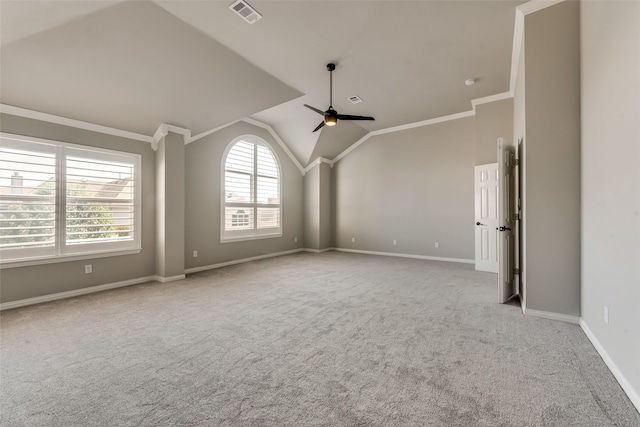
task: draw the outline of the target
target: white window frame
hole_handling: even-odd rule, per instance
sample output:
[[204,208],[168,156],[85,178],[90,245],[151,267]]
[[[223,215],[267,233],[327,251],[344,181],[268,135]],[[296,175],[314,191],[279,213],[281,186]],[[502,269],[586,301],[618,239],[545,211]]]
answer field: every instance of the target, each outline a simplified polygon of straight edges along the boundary
[[[224,151],[221,162],[220,221],[220,242],[224,243],[251,240],[282,237],[283,221],[283,197],[282,190],[283,174],[280,160],[272,146],[263,139],[257,136],[248,134],[237,137],[230,142]],[[252,185],[253,197],[253,203],[226,203],[226,184],[225,180],[226,172],[226,163],[228,155],[232,148],[240,141],[261,145],[269,149],[275,160],[276,165],[278,169],[278,183],[279,205],[277,206],[279,210],[279,227],[257,229],[257,209],[261,207],[268,208],[273,208],[275,204],[259,204],[257,201],[257,189],[255,185]],[[225,223],[226,207],[229,205],[234,205],[240,209],[253,210],[254,228],[249,230],[225,230]],[[255,184],[256,171],[257,166],[254,159],[254,166],[252,175],[252,179]]]
[[[18,267],[84,259],[123,255],[139,253],[142,249],[141,244],[141,190],[142,186],[141,171],[141,154],[124,152],[51,140],[0,132],[2,139],[2,145],[11,148],[42,152],[55,153],[56,161],[55,180],[56,184],[55,203],[55,216],[56,220],[55,231],[55,242],[53,246],[36,248],[0,249],[0,265],[4,268]],[[133,224],[134,228],[133,239],[122,241],[67,245],[65,236],[66,232],[66,214],[67,205],[66,182],[66,157],[82,156],[83,152],[88,157],[111,161],[123,161],[134,165],[133,207],[134,211]]]

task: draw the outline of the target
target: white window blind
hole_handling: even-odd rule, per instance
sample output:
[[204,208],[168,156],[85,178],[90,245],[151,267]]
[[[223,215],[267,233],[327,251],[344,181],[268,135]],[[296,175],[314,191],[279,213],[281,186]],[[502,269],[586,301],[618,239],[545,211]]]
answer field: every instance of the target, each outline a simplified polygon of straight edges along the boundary
[[256,238],[281,236],[282,232],[281,222],[280,171],[277,160],[273,152],[267,144],[259,138],[246,136],[235,141],[230,145],[224,158],[223,181],[223,196],[222,241],[251,239]]
[[16,143],[11,144],[4,140],[0,148],[0,248],[14,254],[29,252],[35,255],[42,256],[54,254],[56,231],[56,206],[57,184],[56,177],[57,163],[55,147],[39,144],[28,145]]
[[0,169],[0,249],[3,262],[139,249],[140,245],[139,171],[140,167],[140,155],[79,146],[66,143],[2,134]]
[[117,156],[72,149],[66,160],[66,209],[65,242],[66,246],[79,245],[85,246],[100,243],[119,243],[134,240],[135,224],[135,164]]

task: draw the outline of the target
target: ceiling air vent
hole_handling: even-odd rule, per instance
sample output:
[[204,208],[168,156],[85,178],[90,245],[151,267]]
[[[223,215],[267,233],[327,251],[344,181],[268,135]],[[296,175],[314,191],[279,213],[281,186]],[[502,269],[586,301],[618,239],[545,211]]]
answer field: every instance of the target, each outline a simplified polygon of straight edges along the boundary
[[246,2],[243,0],[237,0],[228,7],[237,14],[243,19],[251,25],[263,17]]
[[362,103],[363,101],[359,96],[355,95],[353,96],[351,96],[348,98],[350,102],[352,102],[354,104]]

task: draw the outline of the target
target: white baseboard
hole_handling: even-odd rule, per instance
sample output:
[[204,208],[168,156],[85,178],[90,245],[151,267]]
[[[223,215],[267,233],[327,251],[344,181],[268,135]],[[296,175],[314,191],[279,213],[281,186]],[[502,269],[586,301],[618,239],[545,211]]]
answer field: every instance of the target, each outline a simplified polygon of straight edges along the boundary
[[0,311],[37,304],[68,298],[70,298],[83,295],[117,288],[124,287],[156,280],[156,276],[149,276],[106,284],[93,286],[74,290],[36,297],[3,303],[0,304]]
[[172,276],[166,277],[157,275],[152,278],[157,281],[163,283],[171,282],[173,281],[182,280],[186,278],[185,273],[181,275]]
[[582,329],[605,363],[616,379],[635,407],[640,413],[640,393],[635,390],[608,354],[602,345],[598,340],[595,335],[590,329],[584,320],[582,318],[579,323]]
[[273,253],[241,259],[215,264],[197,267],[190,268],[185,270],[185,273],[188,274],[219,268],[227,266],[259,260],[269,258],[292,254],[305,251],[305,249],[301,248],[287,251]]
[[334,251],[353,253],[365,254],[383,256],[387,256],[407,258],[429,260],[450,262],[471,264],[475,264],[475,260],[442,257],[438,257],[418,255],[398,253],[381,252],[373,251],[360,250],[340,248],[333,248]]
[[322,253],[335,250],[336,249],[331,247],[329,248],[319,249],[305,248],[304,250],[305,252],[318,253]]
[[576,324],[576,325],[580,323],[580,317],[576,316],[569,315],[557,313],[544,311],[530,309],[523,307],[522,311],[525,315],[529,316],[542,318]]

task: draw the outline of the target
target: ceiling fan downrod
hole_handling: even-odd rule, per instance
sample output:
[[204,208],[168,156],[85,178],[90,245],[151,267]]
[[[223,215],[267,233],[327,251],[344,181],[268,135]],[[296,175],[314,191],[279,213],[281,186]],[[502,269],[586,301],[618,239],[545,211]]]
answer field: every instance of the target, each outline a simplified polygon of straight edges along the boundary
[[336,67],[337,66],[333,63],[329,63],[328,65],[327,63],[327,68],[330,73],[330,108],[332,108],[332,74]]

